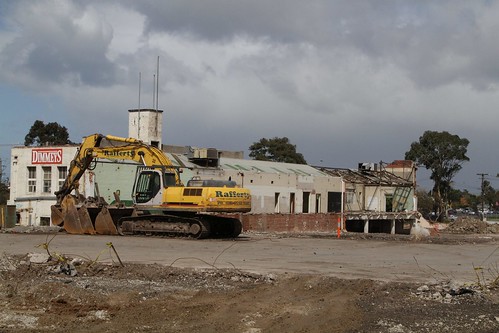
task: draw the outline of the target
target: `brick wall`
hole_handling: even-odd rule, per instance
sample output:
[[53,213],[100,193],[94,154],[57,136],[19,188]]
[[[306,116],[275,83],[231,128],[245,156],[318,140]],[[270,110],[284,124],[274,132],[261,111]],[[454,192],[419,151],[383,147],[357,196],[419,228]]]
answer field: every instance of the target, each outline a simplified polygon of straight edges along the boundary
[[271,232],[288,232],[292,233],[309,232],[329,232],[333,233],[337,231],[339,215],[332,213],[325,214],[242,214],[235,216],[242,221],[244,231]]

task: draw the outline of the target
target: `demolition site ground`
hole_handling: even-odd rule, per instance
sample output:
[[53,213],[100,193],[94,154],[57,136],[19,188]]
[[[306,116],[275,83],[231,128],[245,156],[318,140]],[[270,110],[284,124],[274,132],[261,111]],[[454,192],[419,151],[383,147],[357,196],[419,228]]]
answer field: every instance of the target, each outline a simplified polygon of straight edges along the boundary
[[[37,233],[0,233],[2,243],[0,263],[0,332],[298,332],[499,332],[499,239],[493,234],[457,234],[449,232],[422,238],[412,236],[347,234],[342,241],[328,235],[286,236],[281,235],[243,234],[242,240],[232,241],[151,239],[146,237],[125,237],[75,236],[62,233],[41,235]],[[385,247],[397,252],[413,249],[443,252],[450,246],[453,253],[462,247],[468,252],[480,248],[482,261],[469,267],[471,278],[461,279],[448,275],[446,269],[423,264],[425,260],[414,254],[411,266],[397,268],[402,275],[392,278],[382,274],[387,268],[367,264]],[[345,274],[329,273],[326,268],[340,260],[317,261],[317,266],[310,266],[313,260],[321,255],[322,247],[314,247],[316,243],[340,244],[342,248],[366,246],[365,275],[348,270],[348,250],[340,261]],[[275,247],[286,247],[285,252],[293,251],[293,244],[304,244],[314,250],[292,254],[283,269],[278,269],[278,259],[271,259],[268,268],[275,262],[276,271],[266,268],[263,258],[248,266],[252,254],[249,250],[230,257],[232,262],[222,262],[222,257],[253,241],[253,252],[261,250],[272,256]],[[55,243],[67,241],[74,244],[78,242],[108,241],[108,250],[89,257],[92,245],[85,251],[74,245],[72,254],[59,252],[65,248]],[[217,254],[208,261],[200,253],[194,258],[185,249],[196,247],[196,252],[207,252],[218,246]],[[150,251],[152,247],[165,254],[178,252],[177,259],[162,262]],[[130,254],[120,242],[133,244]],[[336,247],[327,248],[334,252],[338,251]],[[140,254],[150,259],[138,259]],[[418,270],[429,274],[418,275]]]

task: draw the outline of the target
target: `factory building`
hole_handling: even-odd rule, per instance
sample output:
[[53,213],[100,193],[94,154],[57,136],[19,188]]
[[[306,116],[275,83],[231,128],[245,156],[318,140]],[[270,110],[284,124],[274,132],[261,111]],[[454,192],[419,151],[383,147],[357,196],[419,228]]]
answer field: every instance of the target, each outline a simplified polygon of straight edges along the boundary
[[[380,170],[360,165],[358,170],[323,168],[306,165],[242,159],[244,153],[223,151],[211,148],[182,147],[161,145],[162,111],[150,109],[138,110],[129,110],[129,135],[162,149],[173,164],[182,170],[180,176],[183,183],[193,178],[235,181],[240,186],[250,189],[252,196],[252,212],[239,216],[246,230],[296,232],[335,232],[339,222],[342,229],[357,232],[377,232],[406,233],[417,217],[414,193],[415,166],[408,164],[393,163]],[[77,152],[78,144],[46,147],[13,147],[11,151],[11,193],[9,205],[15,205],[20,225],[50,225],[50,206],[56,203],[54,192],[59,189],[67,175],[71,161]],[[91,169],[85,172],[80,181],[79,193],[85,197],[99,196],[109,203],[114,203],[117,194],[125,204],[132,204],[132,190],[137,165],[132,162],[100,159]]]

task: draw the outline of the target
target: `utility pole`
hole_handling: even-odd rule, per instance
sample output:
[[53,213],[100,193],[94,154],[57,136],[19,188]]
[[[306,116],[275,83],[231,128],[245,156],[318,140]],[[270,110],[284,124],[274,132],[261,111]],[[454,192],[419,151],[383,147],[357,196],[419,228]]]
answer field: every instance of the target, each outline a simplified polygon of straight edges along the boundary
[[485,173],[478,173],[477,175],[481,177],[481,207],[482,221],[485,221],[484,206],[484,184],[485,176],[489,175]]

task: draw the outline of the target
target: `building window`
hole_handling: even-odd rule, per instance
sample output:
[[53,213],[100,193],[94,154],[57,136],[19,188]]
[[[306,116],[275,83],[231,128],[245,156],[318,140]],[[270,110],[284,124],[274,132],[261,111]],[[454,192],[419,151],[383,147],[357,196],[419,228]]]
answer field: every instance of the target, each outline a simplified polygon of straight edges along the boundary
[[40,226],[50,226],[50,217],[40,217]]
[[51,167],[42,167],[43,173],[43,193],[50,193],[51,191],[51,178],[52,174],[51,171]]
[[385,207],[385,211],[388,212],[392,212],[393,210],[393,195],[389,194],[386,194],[385,197],[385,203],[386,203]]
[[63,186],[68,173],[68,170],[66,166],[60,166],[62,167],[58,167],[58,189],[60,190]]
[[328,196],[327,200],[328,202],[327,211],[330,212],[341,212],[342,204],[341,200],[342,198],[342,193],[340,192],[328,192]]
[[36,167],[34,167],[30,166],[32,167],[27,167],[28,175],[28,193],[35,193],[36,191]]

